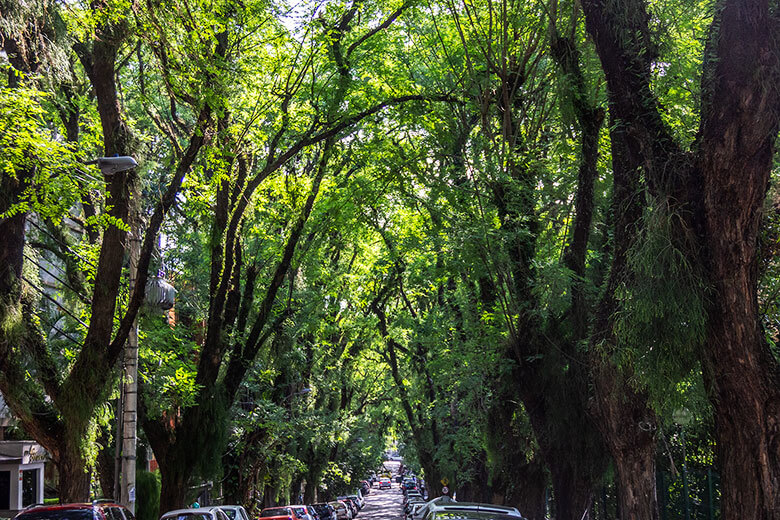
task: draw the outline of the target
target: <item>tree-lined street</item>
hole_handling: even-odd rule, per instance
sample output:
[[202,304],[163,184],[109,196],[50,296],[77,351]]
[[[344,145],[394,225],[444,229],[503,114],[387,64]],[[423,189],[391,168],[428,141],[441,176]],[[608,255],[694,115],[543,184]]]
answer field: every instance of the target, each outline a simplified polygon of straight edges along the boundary
[[[280,0],[0,0],[0,453],[10,466],[0,470],[0,510],[8,515],[42,499],[65,504],[111,497],[146,520],[197,502],[243,505],[252,519],[270,506],[323,504],[356,493],[391,454],[426,482],[431,499],[447,489],[461,501],[513,507],[530,520],[779,519],[780,511],[780,171],[776,147],[780,125],[780,8],[775,0],[547,0],[536,2],[477,0],[284,1]],[[397,520],[401,495],[395,482],[392,492],[374,489],[358,518]]]
[[[360,512],[359,517],[363,520],[398,520],[404,518],[402,505],[403,495],[400,491],[400,487],[398,483],[393,483],[391,489],[379,489],[378,485],[374,485],[369,494],[365,497],[366,503],[365,507]],[[399,464],[389,461],[383,464],[392,474],[397,475]]]

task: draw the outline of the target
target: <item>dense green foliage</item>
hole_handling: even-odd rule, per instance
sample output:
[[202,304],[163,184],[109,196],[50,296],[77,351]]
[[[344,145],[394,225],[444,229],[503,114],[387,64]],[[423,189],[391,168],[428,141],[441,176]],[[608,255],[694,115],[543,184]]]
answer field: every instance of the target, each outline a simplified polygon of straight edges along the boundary
[[[581,517],[601,489],[641,487],[620,472],[627,447],[643,441],[661,470],[675,472],[682,456],[700,472],[715,467],[718,376],[707,353],[719,303],[709,236],[701,208],[710,202],[690,195],[704,190],[703,130],[708,108],[706,40],[717,31],[720,7],[706,0],[599,5],[622,23],[609,25],[643,91],[636,122],[621,111],[615,81],[601,41],[593,42],[593,2],[462,1],[292,2],[269,0],[176,0],[18,3],[0,0],[0,176],[0,219],[5,226],[23,216],[21,249],[2,258],[23,257],[24,273],[3,273],[0,352],[6,360],[0,389],[25,380],[7,400],[27,431],[46,445],[62,468],[68,462],[99,476],[101,493],[111,493],[118,355],[138,311],[141,442],[155,451],[162,470],[160,504],[146,499],[159,493],[157,477],[139,474],[139,520],[190,499],[188,488],[212,480],[225,500],[255,509],[275,502],[324,500],[355,489],[396,442],[409,465],[424,473],[434,495],[443,476],[463,498],[519,504],[530,518],[542,518],[546,488],[552,487],[562,520]],[[779,361],[780,204],[775,186],[763,201],[754,293],[770,359]],[[177,287],[176,305],[170,312],[141,304],[144,284],[129,286],[130,229],[140,238],[142,282],[156,273]],[[125,177],[103,177],[89,160],[112,152],[133,155],[141,165]],[[95,308],[112,275],[115,307]],[[62,400],[60,395],[75,388],[90,399]],[[683,408],[695,419],[690,425],[675,425]]]

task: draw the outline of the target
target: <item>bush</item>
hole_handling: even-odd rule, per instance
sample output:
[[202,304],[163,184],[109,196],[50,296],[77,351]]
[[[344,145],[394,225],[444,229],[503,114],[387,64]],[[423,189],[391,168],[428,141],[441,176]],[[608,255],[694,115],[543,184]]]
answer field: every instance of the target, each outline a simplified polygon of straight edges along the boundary
[[155,472],[139,471],[136,476],[136,516],[138,520],[157,520],[159,510],[161,487],[159,472]]

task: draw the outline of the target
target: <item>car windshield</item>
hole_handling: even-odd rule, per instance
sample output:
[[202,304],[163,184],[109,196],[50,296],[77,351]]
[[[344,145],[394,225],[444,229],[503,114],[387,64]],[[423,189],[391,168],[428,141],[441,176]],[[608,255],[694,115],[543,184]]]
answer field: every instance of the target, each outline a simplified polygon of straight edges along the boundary
[[235,520],[237,511],[234,509],[225,508],[221,510],[227,515],[230,520]]
[[437,512],[433,515],[434,520],[518,520],[518,516],[504,514],[496,512],[479,511],[463,509],[458,511],[443,511]]
[[93,514],[92,509],[73,509],[69,510],[33,511],[20,514],[15,517],[16,520],[93,520]]
[[267,509],[261,512],[260,517],[286,516],[290,514],[287,508],[270,508],[272,509]]
[[301,516],[306,515],[307,513],[306,509],[301,507],[297,507],[299,508],[292,508],[296,514],[296,515]]

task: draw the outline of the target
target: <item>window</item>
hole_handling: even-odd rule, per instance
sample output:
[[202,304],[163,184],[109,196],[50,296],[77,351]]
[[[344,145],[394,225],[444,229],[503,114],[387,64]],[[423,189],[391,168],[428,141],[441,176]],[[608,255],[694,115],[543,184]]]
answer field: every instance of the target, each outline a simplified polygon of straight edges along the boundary
[[103,509],[104,513],[106,516],[107,520],[124,520],[121,509],[116,507],[109,507]]

